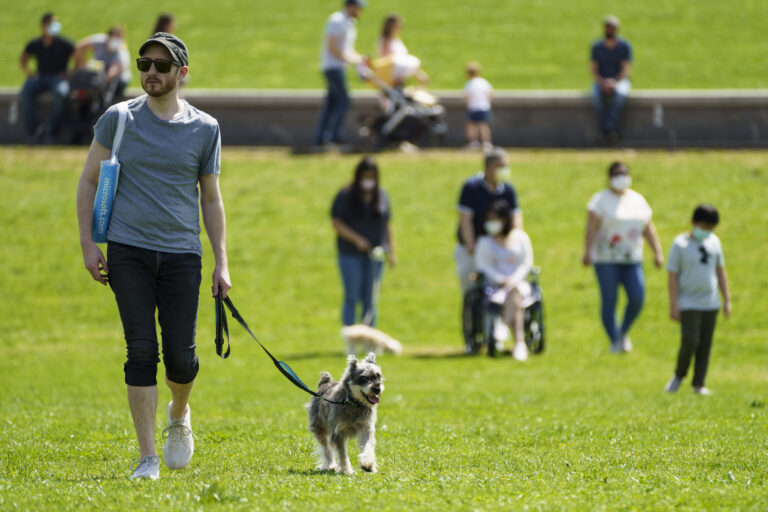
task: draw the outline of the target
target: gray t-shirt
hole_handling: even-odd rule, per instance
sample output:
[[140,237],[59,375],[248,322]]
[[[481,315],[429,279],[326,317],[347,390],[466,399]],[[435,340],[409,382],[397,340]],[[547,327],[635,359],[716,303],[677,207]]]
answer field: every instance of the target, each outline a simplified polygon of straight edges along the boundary
[[677,236],[670,250],[667,265],[667,270],[678,275],[678,309],[683,310],[718,310],[720,306],[720,300],[718,289],[717,268],[725,266],[720,239],[713,233],[699,243],[686,232]]
[[[202,254],[198,198],[198,182],[201,175],[220,173],[220,132],[217,120],[183,101],[185,109],[182,115],[170,121],[161,120],[147,106],[147,96],[143,95],[127,102],[130,112],[119,151],[120,175],[107,237],[111,241],[162,252]],[[102,145],[111,150],[118,119],[118,110],[116,105],[108,109],[95,125],[95,139]]]

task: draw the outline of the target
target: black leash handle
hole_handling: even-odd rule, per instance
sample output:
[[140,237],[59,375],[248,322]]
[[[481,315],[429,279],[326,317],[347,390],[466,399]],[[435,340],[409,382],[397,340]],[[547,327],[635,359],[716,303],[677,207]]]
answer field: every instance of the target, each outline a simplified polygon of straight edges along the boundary
[[[217,354],[224,359],[228,357],[230,352],[229,341],[229,335],[227,323],[225,307],[230,310],[232,316],[259,345],[271,360],[276,368],[291,382],[297,387],[314,396],[333,404],[344,405],[352,403],[348,398],[343,401],[336,401],[330,400],[310,389],[286,363],[275,358],[254,334],[248,326],[245,320],[235,307],[229,296],[222,298],[220,289],[219,292],[215,297],[216,333],[215,341]],[[222,355],[222,351],[224,339],[223,333],[227,336],[227,348],[226,353]]]

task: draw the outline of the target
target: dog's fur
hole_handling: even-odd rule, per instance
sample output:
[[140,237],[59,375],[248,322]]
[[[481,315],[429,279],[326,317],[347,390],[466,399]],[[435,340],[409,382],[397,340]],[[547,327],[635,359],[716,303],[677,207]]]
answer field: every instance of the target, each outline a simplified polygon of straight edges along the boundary
[[333,404],[314,396],[307,406],[309,421],[309,429],[318,441],[320,458],[318,469],[349,474],[354,473],[347,453],[346,444],[351,437],[358,437],[360,449],[360,466],[365,471],[375,473],[377,469],[375,454],[375,428],[379,398],[384,389],[381,369],[376,364],[376,355],[372,352],[361,362],[353,355],[348,356],[348,365],[339,383],[334,380],[328,372],[322,372],[318,385],[318,394],[330,400],[338,402],[350,401],[343,404]]
[[367,352],[375,352],[378,356],[383,352],[387,352],[399,355],[402,351],[402,346],[399,342],[380,330],[371,327],[363,324],[357,324],[343,327],[341,331],[342,336],[346,343],[348,355],[356,355],[358,351],[362,348]]

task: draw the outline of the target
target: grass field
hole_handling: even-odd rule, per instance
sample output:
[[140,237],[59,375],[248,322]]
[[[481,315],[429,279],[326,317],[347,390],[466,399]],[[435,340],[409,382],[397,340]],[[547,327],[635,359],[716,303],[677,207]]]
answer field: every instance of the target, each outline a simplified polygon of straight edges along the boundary
[[[406,21],[403,37],[412,53],[420,57],[436,89],[459,89],[464,83],[463,65],[470,60],[480,60],[491,83],[498,89],[585,89],[590,80],[587,68],[589,44],[601,34],[601,17],[611,11],[623,20],[623,34],[634,44],[635,60],[633,80],[635,88],[768,88],[768,40],[764,36],[768,13],[763,0],[696,0],[648,0],[644,2],[543,0],[504,0],[499,2],[458,0],[371,0],[359,24],[358,51],[373,54],[383,18],[390,12],[400,12]],[[123,22],[134,54],[147,36],[159,11],[176,13],[179,33],[189,45],[191,56],[190,88],[319,88],[323,86],[318,68],[319,45],[325,20],[342,0],[285,0],[278,2],[263,0],[228,0],[214,3],[204,0],[178,0],[118,2],[106,3],[95,0],[59,2],[33,0],[15,3],[0,11],[0,86],[19,86],[24,81],[16,61],[26,42],[39,34],[39,17],[50,8],[61,17],[64,35],[78,39]]]
[[[159,482],[128,482],[129,465],[138,455],[122,380],[124,352],[120,322],[111,292],[92,282],[82,266],[75,220],[75,185],[86,153],[81,149],[0,149],[0,237],[3,241],[0,298],[0,510],[196,510],[201,509],[282,510],[765,510],[768,506],[768,393],[766,389],[767,276],[764,270],[768,152],[513,152],[512,169],[546,294],[549,348],[522,365],[509,358],[460,357],[459,296],[451,262],[457,190],[462,180],[478,168],[478,156],[450,152],[380,156],[384,184],[391,194],[401,264],[384,276],[380,327],[405,343],[405,355],[379,359],[388,383],[378,414],[379,474],[347,477],[314,473],[313,448],[302,406],[308,397],[282,378],[246,334],[233,324],[232,358],[218,361],[213,350],[213,303],[206,298],[212,258],[206,243],[198,336],[201,370],[192,400],[197,452],[188,470],[173,473],[163,468]],[[339,377],[345,361],[338,333],[340,293],[328,208],[334,192],[348,179],[356,157],[292,157],[285,153],[224,148],[222,182],[227,210],[233,299],[263,341],[312,385],[323,369]],[[634,171],[635,187],[651,202],[665,252],[698,201],[709,200],[722,209],[720,228],[733,294],[733,318],[718,325],[708,382],[715,396],[694,397],[686,384],[677,395],[663,394],[678,346],[678,327],[667,319],[666,275],[647,264],[647,305],[633,333],[634,353],[611,357],[599,324],[597,287],[592,272],[580,266],[585,203],[604,184],[605,166],[614,158],[625,159]]]

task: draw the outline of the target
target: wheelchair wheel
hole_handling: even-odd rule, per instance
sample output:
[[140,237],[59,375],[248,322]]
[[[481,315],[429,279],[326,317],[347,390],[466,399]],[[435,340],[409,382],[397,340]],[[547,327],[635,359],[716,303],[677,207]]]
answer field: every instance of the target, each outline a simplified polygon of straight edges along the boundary
[[544,310],[543,301],[539,300],[530,306],[525,311],[525,340],[530,352],[537,354],[543,352],[545,344]]
[[485,308],[482,312],[484,330],[483,330],[484,342],[487,348],[487,353],[489,357],[495,357],[496,353],[496,341],[494,333],[495,318],[496,316],[489,308]]
[[483,336],[483,331],[482,299],[483,301],[482,290],[476,289],[471,289],[464,295],[462,313],[462,326],[465,345],[465,353],[474,355],[478,353],[484,341]]

